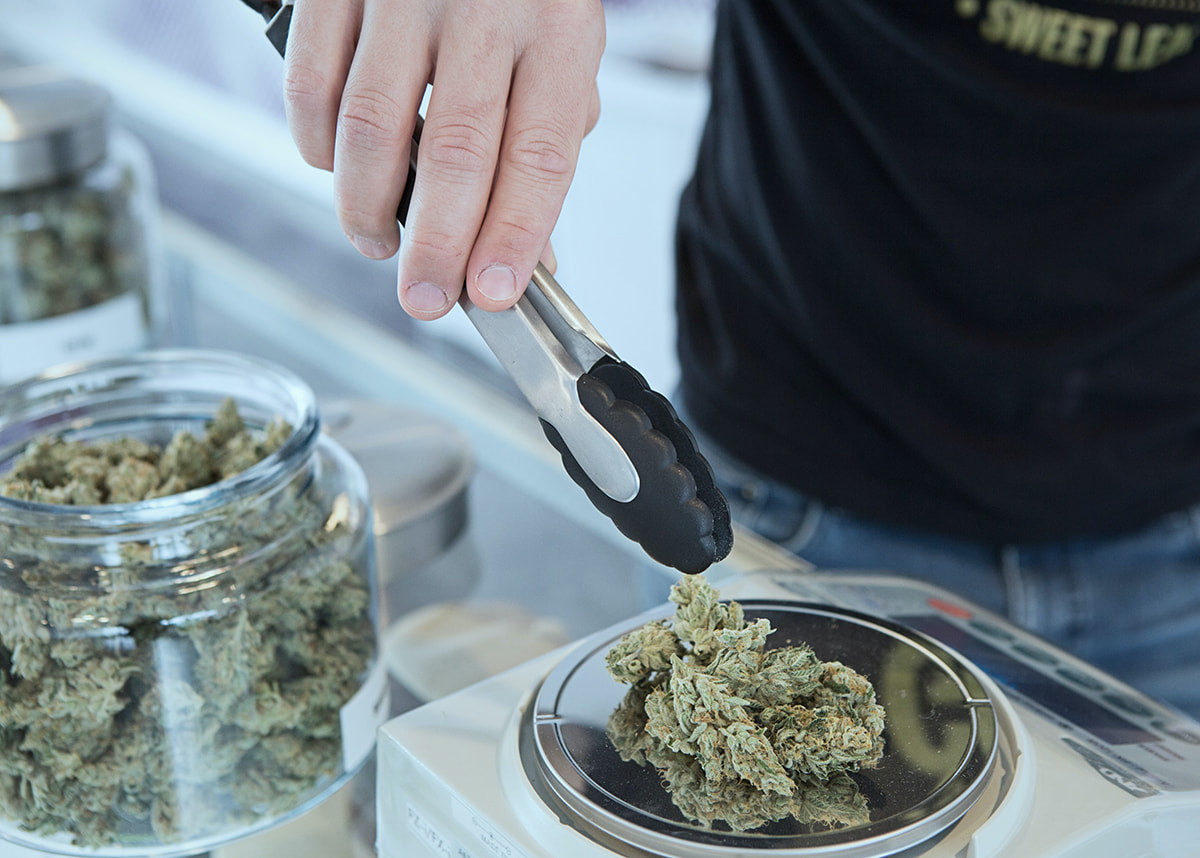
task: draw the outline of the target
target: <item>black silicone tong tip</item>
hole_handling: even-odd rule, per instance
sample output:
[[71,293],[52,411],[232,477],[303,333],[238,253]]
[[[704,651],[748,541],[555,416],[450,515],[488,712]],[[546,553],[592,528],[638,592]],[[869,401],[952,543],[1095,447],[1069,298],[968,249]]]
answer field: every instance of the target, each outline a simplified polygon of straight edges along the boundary
[[666,398],[649,388],[641,374],[625,363],[605,361],[579,377],[577,387],[582,405],[621,445],[638,471],[641,487],[635,499],[624,504],[607,496],[587,477],[554,427],[542,421],[547,437],[561,455],[565,470],[584,490],[594,506],[611,519],[625,536],[641,545],[651,559],[689,574],[699,573],[728,556],[734,539],[727,502],[716,486],[711,467],[696,447],[695,440]]

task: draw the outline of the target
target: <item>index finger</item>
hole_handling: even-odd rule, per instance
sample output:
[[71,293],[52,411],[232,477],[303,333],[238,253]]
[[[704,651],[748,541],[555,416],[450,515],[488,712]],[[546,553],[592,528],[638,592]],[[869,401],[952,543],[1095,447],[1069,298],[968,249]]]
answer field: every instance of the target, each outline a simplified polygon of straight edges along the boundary
[[516,301],[548,244],[575,172],[583,138],[594,123],[598,107],[596,76],[603,47],[603,17],[588,19],[586,5],[562,4],[543,14],[542,33],[522,54],[514,71],[503,138],[487,211],[466,271],[468,294],[473,303],[490,310],[501,309]]
[[398,278],[399,298],[407,311],[418,318],[436,318],[449,310],[457,299],[465,278],[466,264],[488,205],[503,127],[510,80],[515,59],[511,39],[503,22],[486,13],[488,4],[480,4],[448,22],[441,35],[432,90],[421,137],[415,181],[402,242]]

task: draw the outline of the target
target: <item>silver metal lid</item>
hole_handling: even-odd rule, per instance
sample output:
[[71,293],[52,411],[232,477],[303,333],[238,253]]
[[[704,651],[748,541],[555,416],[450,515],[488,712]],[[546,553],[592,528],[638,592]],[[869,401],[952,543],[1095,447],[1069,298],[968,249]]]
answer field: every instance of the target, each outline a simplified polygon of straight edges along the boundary
[[358,461],[367,478],[371,494],[378,568],[385,583],[423,568],[453,545],[466,529],[468,516],[467,488],[474,473],[474,460],[468,439],[454,427],[432,415],[388,403],[343,398],[321,403],[322,427]]
[[111,99],[103,88],[48,67],[34,66],[0,70],[0,192],[28,188],[54,181],[82,170],[103,158],[107,148],[107,117]]
[[527,773],[542,799],[568,824],[620,855],[701,858],[754,854],[836,858],[873,858],[896,854],[932,840],[959,820],[980,797],[997,767],[998,723],[990,698],[969,664],[931,639],[903,627],[851,611],[799,603],[753,600],[742,602],[748,619],[768,618],[775,630],[767,647],[807,643],[824,659],[840,661],[870,678],[887,713],[885,754],[878,767],[851,774],[870,807],[870,822],[850,827],[807,826],[787,820],[740,834],[719,826],[708,828],[688,821],[674,808],[655,770],[621,760],[605,733],[606,721],[626,691],[606,673],[603,656],[620,635],[669,611],[639,617],[615,630],[601,631],[561,662],[541,686],[521,728],[521,755]]

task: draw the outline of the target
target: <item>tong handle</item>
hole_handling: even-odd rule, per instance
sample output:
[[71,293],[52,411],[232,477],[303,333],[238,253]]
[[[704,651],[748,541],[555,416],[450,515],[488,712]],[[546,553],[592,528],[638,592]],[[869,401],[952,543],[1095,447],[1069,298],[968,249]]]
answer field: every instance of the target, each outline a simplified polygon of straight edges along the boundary
[[260,14],[267,23],[266,36],[282,57],[285,51],[287,36],[290,25],[294,0],[243,0],[244,4]]
[[559,340],[585,371],[606,358],[615,361],[619,360],[611,347],[590,321],[574,303],[541,262],[536,267],[525,293]]

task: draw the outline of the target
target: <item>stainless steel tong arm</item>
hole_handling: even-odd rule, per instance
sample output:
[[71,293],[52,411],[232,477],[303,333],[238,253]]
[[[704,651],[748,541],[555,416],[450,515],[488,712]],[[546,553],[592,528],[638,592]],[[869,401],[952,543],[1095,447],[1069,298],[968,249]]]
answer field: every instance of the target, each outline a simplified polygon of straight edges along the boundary
[[576,381],[603,357],[615,357],[599,335],[588,333],[595,330],[565,294],[540,262],[523,297],[511,308],[491,313],[472,304],[464,293],[458,303],[536,413],[555,428],[587,476],[606,496],[624,504],[636,498],[641,487],[638,472],[619,442],[581,405]]
[[540,261],[533,272],[530,286],[525,293],[555,336],[584,371],[589,370],[605,357],[618,362],[616,354],[603,337],[571,299]]

